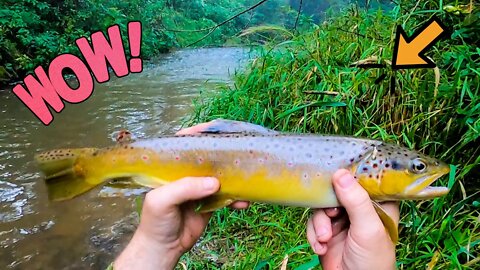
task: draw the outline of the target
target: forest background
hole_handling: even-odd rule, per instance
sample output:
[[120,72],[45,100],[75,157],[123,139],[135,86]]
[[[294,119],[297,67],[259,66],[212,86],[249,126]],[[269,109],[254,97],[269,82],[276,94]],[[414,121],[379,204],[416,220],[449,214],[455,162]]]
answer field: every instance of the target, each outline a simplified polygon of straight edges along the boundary
[[[174,48],[180,48],[188,46],[234,46],[250,44],[258,39],[237,37],[240,32],[248,27],[262,25],[280,25],[290,29],[296,26],[301,30],[322,20],[327,9],[337,10],[347,5],[350,1],[305,1],[302,5],[302,16],[297,19],[298,0],[275,0],[261,1],[253,0],[221,1],[207,0],[134,0],[128,1],[112,0],[66,0],[62,1],[50,0],[0,0],[0,84],[5,84],[19,79],[39,65],[45,65],[61,53],[79,53],[74,40],[99,30],[103,31],[117,23],[125,34],[128,21],[141,21],[143,26],[142,47],[142,57],[147,59],[169,51]],[[218,28],[205,38],[199,41],[208,31],[190,32],[194,30],[209,28],[227,20],[232,16],[260,2],[264,2],[256,8],[234,19]]]

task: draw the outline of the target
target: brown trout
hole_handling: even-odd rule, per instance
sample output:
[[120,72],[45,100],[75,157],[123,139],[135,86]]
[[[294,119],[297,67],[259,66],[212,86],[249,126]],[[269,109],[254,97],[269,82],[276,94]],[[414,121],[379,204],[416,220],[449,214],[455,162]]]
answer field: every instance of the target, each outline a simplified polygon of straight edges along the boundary
[[380,217],[394,242],[398,239],[397,227],[391,218],[385,213],[377,202],[411,199],[429,199],[447,194],[449,190],[445,187],[434,187],[430,186],[436,179],[449,172],[449,165],[406,148],[376,140],[349,137],[306,134],[285,134],[247,123],[220,119],[205,124],[197,134],[166,136],[160,138],[121,143],[116,146],[102,149],[88,148],[54,150],[37,155],[36,160],[45,175],[50,199],[55,201],[71,199],[88,191],[97,186],[119,179],[128,179],[134,184],[154,188],[187,176],[203,177],[212,176],[218,178],[221,184],[219,192],[201,202],[200,211],[212,211],[238,200],[302,207],[321,208],[340,206],[331,183],[332,176],[339,169],[348,169],[369,194]]

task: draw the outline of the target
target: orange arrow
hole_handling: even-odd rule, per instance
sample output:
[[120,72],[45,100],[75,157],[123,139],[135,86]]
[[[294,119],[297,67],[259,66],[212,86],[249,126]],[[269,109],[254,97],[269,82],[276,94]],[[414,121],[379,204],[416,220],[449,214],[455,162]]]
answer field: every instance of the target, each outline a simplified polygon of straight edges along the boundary
[[433,17],[419,29],[409,38],[407,36],[404,30],[401,26],[397,27],[396,37],[392,63],[392,68],[395,69],[422,68],[432,68],[436,66],[434,62],[429,59],[424,55],[427,50],[435,44],[442,36],[446,29],[440,21],[435,17]]

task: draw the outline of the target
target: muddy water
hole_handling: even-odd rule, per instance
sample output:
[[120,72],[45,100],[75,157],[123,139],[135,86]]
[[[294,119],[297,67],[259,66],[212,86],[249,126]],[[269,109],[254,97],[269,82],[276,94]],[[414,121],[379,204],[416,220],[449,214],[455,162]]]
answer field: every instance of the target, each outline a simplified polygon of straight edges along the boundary
[[45,186],[32,160],[34,153],[55,148],[82,147],[94,146],[101,147],[113,144],[114,133],[122,128],[128,129],[140,138],[172,133],[179,129],[182,120],[192,109],[192,99],[204,90],[211,91],[219,84],[229,83],[234,70],[242,65],[247,56],[246,50],[231,48],[215,48],[213,49],[183,50],[166,55],[155,61],[144,64],[144,71],[139,74],[132,74],[123,78],[112,78],[110,82],[96,86],[93,95],[86,101],[80,104],[67,104],[63,112],[54,115],[54,122],[46,128],[8,89],[0,91],[0,253],[0,269],[103,269],[125,245],[135,228],[137,220],[135,212],[135,197],[103,197],[101,189],[67,202],[51,203],[47,200]]

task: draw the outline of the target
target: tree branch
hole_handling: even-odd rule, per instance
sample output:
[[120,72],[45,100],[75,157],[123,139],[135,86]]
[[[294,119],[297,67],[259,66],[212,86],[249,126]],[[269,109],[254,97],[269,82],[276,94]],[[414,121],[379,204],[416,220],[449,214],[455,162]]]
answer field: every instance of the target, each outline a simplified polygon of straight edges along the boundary
[[[212,27],[203,29],[204,31],[206,30],[210,30],[208,33],[196,41],[186,46],[187,47],[193,46],[194,45],[200,42],[205,39],[213,33],[216,29],[225,24],[229,22],[243,14],[248,12],[254,9],[268,1],[269,0],[262,0],[256,4],[240,12],[224,21]],[[199,31],[194,31],[197,32]]]
[[302,8],[303,2],[303,0],[300,0],[298,11],[297,16],[295,21],[294,30],[296,30],[298,23]]
[[227,19],[222,22],[221,22],[214,26],[206,28],[193,30],[173,29],[165,29],[165,31],[174,32],[201,32],[214,30],[223,25],[229,22],[243,14],[248,12],[252,10],[269,0],[263,0],[245,10],[242,11]]

